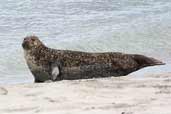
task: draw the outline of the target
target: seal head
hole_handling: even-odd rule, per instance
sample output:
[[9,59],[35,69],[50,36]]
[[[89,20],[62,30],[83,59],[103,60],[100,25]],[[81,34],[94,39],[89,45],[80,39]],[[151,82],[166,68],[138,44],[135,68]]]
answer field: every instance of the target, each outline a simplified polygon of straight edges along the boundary
[[25,50],[29,50],[36,49],[38,47],[43,45],[43,43],[37,38],[39,37],[33,36],[29,37],[31,36],[27,37],[25,37],[23,41],[22,46]]

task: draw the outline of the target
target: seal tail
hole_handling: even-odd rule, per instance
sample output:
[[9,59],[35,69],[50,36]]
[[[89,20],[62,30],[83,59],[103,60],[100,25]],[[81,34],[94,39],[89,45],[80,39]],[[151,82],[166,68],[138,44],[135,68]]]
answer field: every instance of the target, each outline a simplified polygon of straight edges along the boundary
[[166,64],[161,61],[150,57],[148,57],[141,55],[132,55],[132,57],[138,64],[140,68],[142,68],[148,66],[162,65],[164,65]]

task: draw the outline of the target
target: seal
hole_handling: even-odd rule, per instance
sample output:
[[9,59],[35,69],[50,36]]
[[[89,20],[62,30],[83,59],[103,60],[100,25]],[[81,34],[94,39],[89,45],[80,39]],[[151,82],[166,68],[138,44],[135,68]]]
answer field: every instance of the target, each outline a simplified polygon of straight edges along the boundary
[[35,82],[44,82],[48,80],[56,81],[63,80],[72,80],[79,79],[96,78],[100,77],[119,76],[123,76],[127,75],[132,72],[136,71],[142,68],[149,66],[160,65],[164,65],[164,63],[156,59],[142,55],[134,54],[127,54],[116,52],[93,53],[84,52],[68,50],[61,50],[53,49],[49,48],[42,43],[37,36],[28,36],[24,38],[22,45],[22,46],[24,50],[24,53],[27,64],[30,70],[34,76]]

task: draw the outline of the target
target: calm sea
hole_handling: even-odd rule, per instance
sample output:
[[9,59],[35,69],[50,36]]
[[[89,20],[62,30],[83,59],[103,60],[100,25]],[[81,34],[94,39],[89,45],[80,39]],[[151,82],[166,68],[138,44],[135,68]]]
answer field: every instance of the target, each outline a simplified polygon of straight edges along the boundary
[[38,35],[44,43],[50,47],[61,49],[67,49],[96,52],[113,51],[118,51],[126,53],[135,53],[148,55],[162,60],[168,64],[167,66],[149,68],[136,72],[140,74],[151,73],[171,72],[171,22],[171,0],[1,0],[0,3],[0,84],[30,83],[32,83],[33,79],[32,75],[28,69],[23,56],[23,51],[21,45],[23,38],[28,35]]

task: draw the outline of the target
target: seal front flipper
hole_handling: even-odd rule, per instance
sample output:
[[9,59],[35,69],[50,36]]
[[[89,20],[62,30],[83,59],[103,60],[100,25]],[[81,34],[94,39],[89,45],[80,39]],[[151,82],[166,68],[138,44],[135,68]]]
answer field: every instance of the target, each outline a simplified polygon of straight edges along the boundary
[[50,79],[53,81],[61,80],[61,63],[59,62],[51,62],[50,66],[51,65],[50,69],[51,67],[50,74]]
[[51,80],[54,81],[56,80],[59,74],[59,68],[60,67],[56,66],[52,68],[51,75]]

